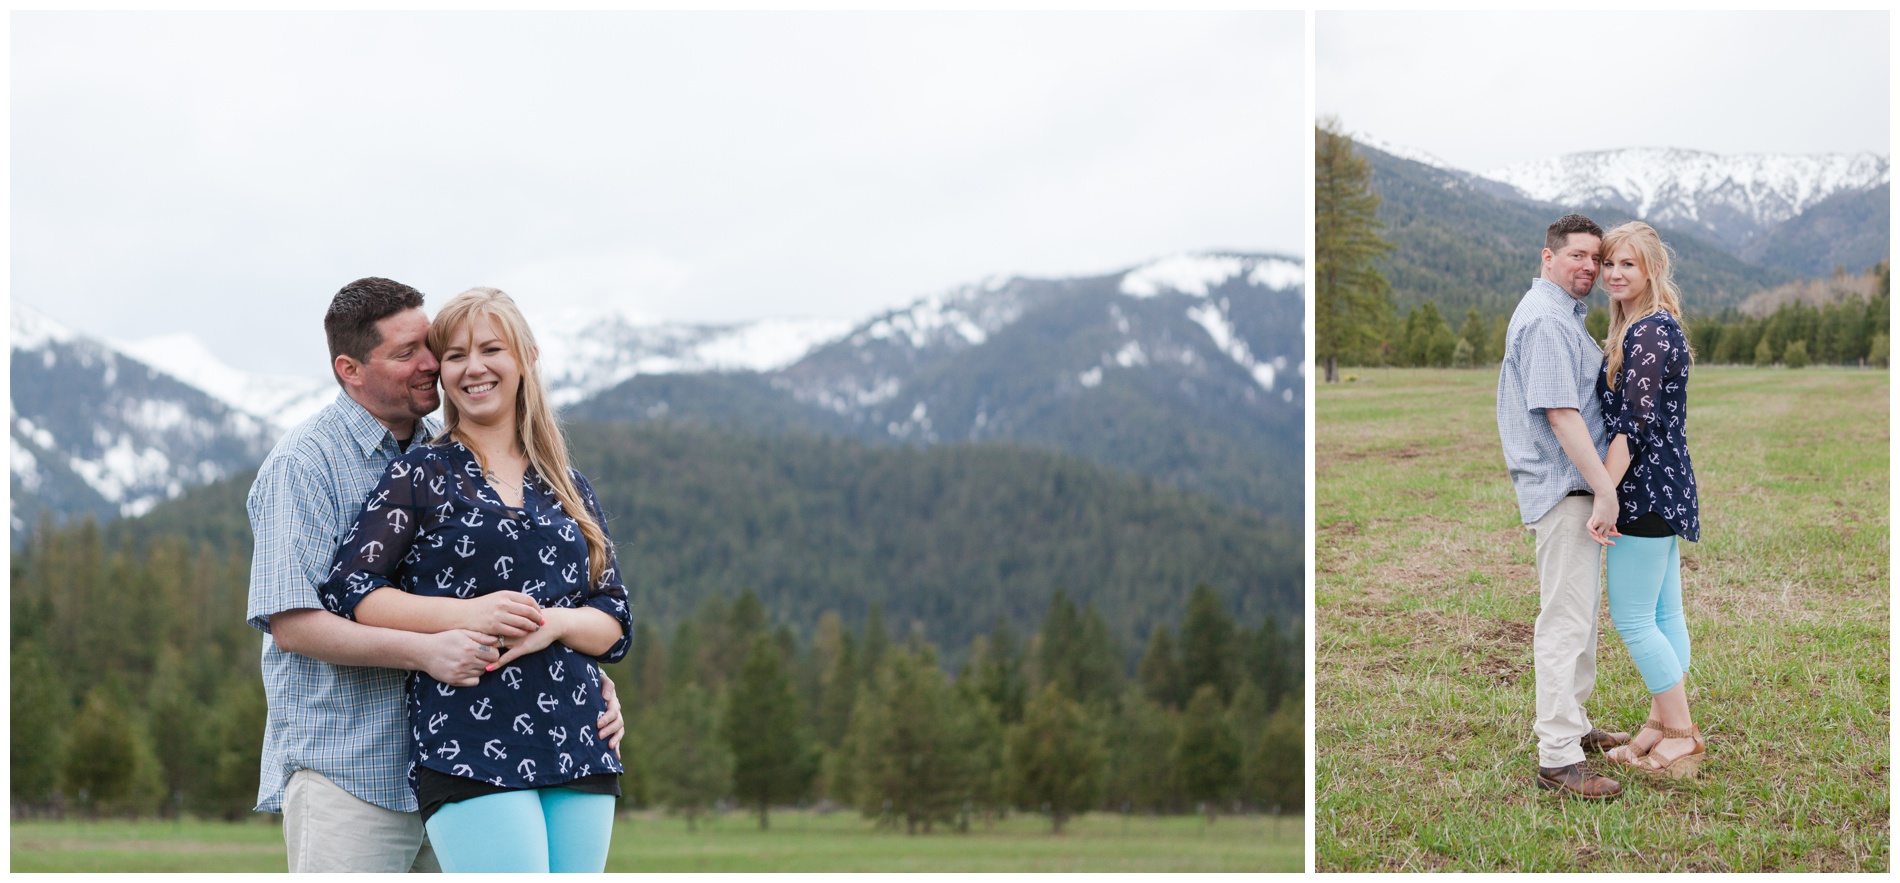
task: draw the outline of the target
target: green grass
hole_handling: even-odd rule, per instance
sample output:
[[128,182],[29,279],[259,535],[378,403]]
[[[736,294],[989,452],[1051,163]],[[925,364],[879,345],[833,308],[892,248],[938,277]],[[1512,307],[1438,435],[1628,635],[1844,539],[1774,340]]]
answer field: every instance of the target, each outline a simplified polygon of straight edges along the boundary
[[[1132,817],[1095,813],[1071,821],[1061,836],[1052,836],[1042,817],[1015,815],[987,829],[979,821],[967,835],[944,830],[917,836],[874,830],[872,823],[851,812],[825,813],[774,812],[770,831],[759,831],[755,816],[733,813],[688,832],[685,821],[654,813],[627,813],[617,823],[607,869],[611,872],[975,872],[1090,872],[1299,871],[1302,866],[1303,818],[1221,817],[1211,825],[1196,817]],[[285,871],[285,853],[279,827],[261,819],[243,823],[14,820],[11,827],[13,872]]]
[[[1627,788],[1622,799],[1602,806],[1563,799],[1534,787],[1532,624],[1539,608],[1533,550],[1504,467],[1495,422],[1496,371],[1356,370],[1360,382],[1320,387],[1316,414],[1316,866],[1322,870],[1674,871],[1889,870],[1889,372],[1698,367],[1691,376],[1689,438],[1701,495],[1702,542],[1682,544],[1685,604],[1693,649],[1689,699],[1712,753],[1698,780],[1660,782],[1598,764]],[[1604,609],[1596,691],[1586,708],[1600,726],[1632,730],[1645,718],[1648,696]]]

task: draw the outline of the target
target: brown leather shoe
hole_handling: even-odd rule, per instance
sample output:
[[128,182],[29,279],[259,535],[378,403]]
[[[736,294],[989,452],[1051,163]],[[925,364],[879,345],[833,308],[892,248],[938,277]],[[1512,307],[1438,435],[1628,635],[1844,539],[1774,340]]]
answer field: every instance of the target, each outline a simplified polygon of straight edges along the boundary
[[1628,744],[1631,740],[1631,734],[1624,732],[1609,732],[1599,729],[1593,729],[1580,738],[1580,746],[1587,752],[1593,751],[1600,753],[1608,752],[1612,748]]
[[1539,787],[1546,790],[1557,790],[1576,798],[1590,800],[1609,800],[1621,795],[1622,786],[1614,780],[1586,769],[1582,763],[1556,768],[1540,768],[1537,780]]

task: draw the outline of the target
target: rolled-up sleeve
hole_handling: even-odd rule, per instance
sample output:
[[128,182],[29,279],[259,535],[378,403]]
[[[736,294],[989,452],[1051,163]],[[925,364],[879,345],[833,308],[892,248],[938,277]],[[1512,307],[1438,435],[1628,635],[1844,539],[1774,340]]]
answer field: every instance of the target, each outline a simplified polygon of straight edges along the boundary
[[627,653],[630,646],[631,612],[626,589],[618,570],[616,553],[604,515],[590,483],[577,470],[572,475],[590,513],[608,541],[606,563],[599,584],[591,588],[585,605],[602,611],[614,617],[621,627],[621,637],[608,651],[597,657],[601,662],[612,663],[621,660]]
[[1611,433],[1627,434],[1652,445],[1662,443],[1662,427],[1664,388],[1671,378],[1687,374],[1682,370],[1687,358],[1687,349],[1674,322],[1644,321],[1632,325],[1624,340],[1620,383],[1621,389],[1620,406],[1614,414],[1606,415]]
[[1526,408],[1535,415],[1552,408],[1581,409],[1587,392],[1578,385],[1576,366],[1581,358],[1582,339],[1574,329],[1564,327],[1556,321],[1546,319],[1535,322],[1524,330],[1520,351],[1523,355]]
[[250,626],[269,634],[271,616],[284,611],[323,608],[316,586],[323,581],[335,538],[327,526],[335,520],[333,493],[307,463],[300,462],[293,454],[271,459],[260,471],[247,497],[247,510],[253,534],[254,544],[246,618]]
[[356,519],[335,550],[332,565],[318,591],[326,610],[352,619],[356,604],[376,589],[396,586],[395,577],[415,538],[426,501],[417,494],[423,470],[405,458],[392,461]]

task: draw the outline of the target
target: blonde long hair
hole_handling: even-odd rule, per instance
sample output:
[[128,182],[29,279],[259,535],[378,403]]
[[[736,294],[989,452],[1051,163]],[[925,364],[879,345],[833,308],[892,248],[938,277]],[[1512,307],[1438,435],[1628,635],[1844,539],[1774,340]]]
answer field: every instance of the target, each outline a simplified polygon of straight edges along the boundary
[[[457,295],[445,304],[431,324],[425,343],[439,360],[453,336],[479,317],[488,317],[510,349],[520,370],[520,388],[516,397],[517,436],[529,462],[558,500],[563,511],[579,524],[588,549],[589,569],[592,585],[599,586],[612,545],[588,509],[570,473],[566,441],[544,389],[536,364],[538,351],[533,334],[515,302],[506,293],[494,288],[476,287]],[[452,437],[459,424],[461,415],[451,396],[443,395],[444,425],[438,440]],[[480,453],[471,448],[480,465],[487,470]]]
[[[1619,247],[1628,245],[1646,277],[1645,289],[1630,307],[1612,298],[1609,309],[1610,325],[1604,348],[1607,363],[1606,378],[1610,389],[1616,389],[1623,359],[1623,339],[1629,327],[1637,321],[1660,312],[1667,312],[1681,324],[1680,292],[1673,279],[1673,251],[1649,224],[1639,221],[1630,221],[1610,229],[1602,238],[1601,252],[1607,262]],[[1693,363],[1693,350],[1687,352]]]

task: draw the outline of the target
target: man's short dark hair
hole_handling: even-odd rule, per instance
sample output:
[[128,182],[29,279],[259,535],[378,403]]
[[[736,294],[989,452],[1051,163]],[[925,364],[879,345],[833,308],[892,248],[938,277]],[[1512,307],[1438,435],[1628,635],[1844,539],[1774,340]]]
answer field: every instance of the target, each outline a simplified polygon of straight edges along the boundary
[[[333,298],[324,318],[324,324],[334,375],[336,356],[347,355],[359,362],[367,362],[370,353],[383,341],[376,324],[383,319],[409,309],[422,308],[424,300],[423,295],[412,287],[382,277],[366,277],[347,284]],[[336,378],[341,386],[342,381],[339,374]]]
[[1596,223],[1587,217],[1579,214],[1570,214],[1562,217],[1548,227],[1545,248],[1555,253],[1567,244],[1568,236],[1573,233],[1587,233],[1601,239],[1604,235],[1603,229]]

